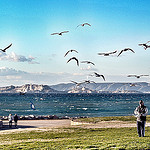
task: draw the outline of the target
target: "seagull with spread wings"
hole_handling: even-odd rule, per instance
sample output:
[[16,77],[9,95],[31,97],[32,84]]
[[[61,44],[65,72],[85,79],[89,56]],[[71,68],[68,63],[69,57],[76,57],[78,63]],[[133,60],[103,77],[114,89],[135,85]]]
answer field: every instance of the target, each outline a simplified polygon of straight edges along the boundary
[[150,76],[148,75],[129,75],[126,77],[134,77],[139,78],[143,76]]
[[94,71],[95,77],[102,77],[105,82],[105,78],[104,75],[101,75],[95,72]]
[[112,54],[114,54],[118,51],[116,49],[116,51],[104,53],[98,53],[98,55],[101,55],[108,56]]
[[76,61],[78,66],[79,66],[79,62],[77,58],[75,57],[70,58],[67,62],[67,63],[71,61],[71,60],[75,60]]
[[63,33],[68,33],[70,31],[62,31],[64,32],[54,33],[50,34],[53,35],[61,35],[61,37]]
[[133,49],[129,48],[124,48],[126,49],[121,50],[117,57],[121,55],[122,53],[126,51],[130,51],[134,53],[135,53]]
[[80,26],[82,26],[82,27],[86,25],[91,26],[91,24],[87,23],[82,23],[84,24],[79,24],[76,28]]
[[77,85],[75,86],[81,86],[79,85],[83,84],[83,82],[79,83],[74,81],[70,81],[73,82],[75,84]]
[[12,46],[12,42],[11,44],[3,49],[0,49],[1,51],[6,52],[6,50]]
[[143,46],[145,50],[148,48],[150,48],[150,45],[148,45],[146,44],[150,42],[150,41],[147,42],[142,44],[138,44],[139,46]]
[[64,54],[64,58],[68,53],[75,51],[74,52],[78,53],[78,51],[74,50],[70,50],[68,51],[67,51],[65,55]]
[[89,61],[81,61],[81,63],[85,63],[95,65],[93,62]]

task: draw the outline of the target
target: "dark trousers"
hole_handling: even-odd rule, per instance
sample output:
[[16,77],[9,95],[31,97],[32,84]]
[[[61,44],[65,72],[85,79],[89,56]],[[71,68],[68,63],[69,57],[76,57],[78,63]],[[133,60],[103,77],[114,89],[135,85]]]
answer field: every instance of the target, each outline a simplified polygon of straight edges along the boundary
[[144,137],[145,135],[145,125],[146,121],[140,121],[142,122],[138,121],[137,122],[137,128],[138,136],[141,137],[141,136]]
[[17,121],[14,121],[15,125],[16,128],[17,126]]
[[12,125],[12,121],[9,121],[9,126],[11,129]]

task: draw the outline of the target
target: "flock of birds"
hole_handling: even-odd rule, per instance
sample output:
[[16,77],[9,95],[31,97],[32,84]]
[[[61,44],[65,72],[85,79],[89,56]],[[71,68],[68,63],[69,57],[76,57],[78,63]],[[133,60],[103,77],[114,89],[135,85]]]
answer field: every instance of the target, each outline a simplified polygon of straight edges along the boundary
[[[73,60],[76,61],[77,66],[79,66],[79,63],[83,63],[90,64],[95,66],[95,64],[91,61],[83,61],[79,62],[79,61],[76,57],[72,57],[66,62],[68,63]],[[118,52],[116,49],[115,51],[109,52],[98,53],[98,55],[109,56],[117,53]],[[133,53],[135,53],[135,51],[133,49],[129,48],[124,48],[126,49],[122,49],[118,54],[117,57],[119,57],[123,52],[130,51]],[[150,43],[150,41],[147,41],[146,43],[138,44],[138,45],[143,47],[146,51],[149,47],[150,49],[150,45],[148,43]],[[104,81],[106,80],[103,74],[100,74],[96,72],[93,72],[95,73],[89,76],[101,77]],[[84,83],[95,83],[94,81],[86,80],[85,81],[80,83],[74,81],[70,81],[76,84],[78,86]],[[60,32],[50,34],[52,35],[57,35],[62,36],[64,34],[70,32],[68,31],[64,31]],[[64,56],[65,58],[68,54],[73,52],[78,53],[78,51],[74,49],[70,49],[72,50],[68,50],[65,54]],[[80,27],[80,26],[84,27],[85,26],[89,26],[90,28],[91,24],[87,23],[82,23],[84,24],[79,24],[76,28]],[[139,78],[143,76],[150,76],[148,75],[129,75],[126,77],[134,77]],[[6,52],[6,50],[10,48],[12,45],[12,43],[10,44],[6,47],[2,49],[0,49],[2,52]]]
[[[79,63],[84,63],[88,64],[95,65],[92,61],[83,61],[79,62],[79,61],[76,57],[72,57],[66,62],[68,63],[73,60],[76,61],[77,66],[79,66]],[[127,51],[129,51],[133,53],[135,53],[135,51],[133,49],[129,48],[125,48],[123,49],[118,53],[117,57],[118,57],[123,53]],[[116,49],[115,51],[109,52],[98,53],[98,55],[107,56],[109,56],[117,53],[118,52]],[[95,83],[94,81],[86,80],[84,81],[79,83],[74,81],[70,81],[72,82],[78,86],[79,86],[84,83]],[[103,74],[100,74],[96,72],[93,72],[95,73],[89,76],[101,77],[104,81],[106,81],[106,80]],[[143,47],[146,51],[147,48],[150,48],[150,45],[147,44],[150,43],[150,41],[147,42],[142,44],[138,44],[138,45]],[[70,49],[72,50],[68,50],[65,54],[64,56],[65,58],[68,54],[73,52],[78,53],[78,51],[74,49]],[[53,33],[50,35],[58,35],[62,36],[64,33],[68,33],[70,31],[62,31],[64,32]],[[150,76],[148,75],[129,75],[126,77],[132,77],[141,78],[143,76]],[[84,27],[85,26],[91,26],[91,24],[87,23],[82,23],[84,24],[80,24],[75,28],[78,28],[80,26]],[[135,84],[130,85],[133,86],[135,86]]]

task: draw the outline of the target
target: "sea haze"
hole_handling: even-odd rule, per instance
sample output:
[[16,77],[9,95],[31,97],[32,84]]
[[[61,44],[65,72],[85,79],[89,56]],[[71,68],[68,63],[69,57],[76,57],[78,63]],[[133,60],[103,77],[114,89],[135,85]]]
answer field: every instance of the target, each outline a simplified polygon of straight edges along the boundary
[[[60,117],[68,116],[69,117],[75,117],[86,116],[90,117],[109,116],[124,116],[133,115],[133,112],[138,103],[139,100],[143,100],[148,108],[150,108],[150,94],[28,94],[24,95],[14,94],[0,94],[0,116],[8,116],[8,114],[13,113],[11,114],[26,115],[56,115]],[[37,110],[32,110],[30,106],[31,102],[35,105],[36,109]]]

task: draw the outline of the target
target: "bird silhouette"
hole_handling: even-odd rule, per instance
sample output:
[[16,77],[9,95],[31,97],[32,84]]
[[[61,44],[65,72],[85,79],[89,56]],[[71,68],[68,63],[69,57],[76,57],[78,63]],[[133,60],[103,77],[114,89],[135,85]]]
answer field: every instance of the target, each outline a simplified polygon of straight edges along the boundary
[[82,27],[86,25],[91,26],[89,23],[82,23],[84,24],[79,24],[76,28],[80,26],[82,26]]
[[81,61],[81,63],[85,63],[95,65],[93,62],[89,61]]
[[6,50],[12,46],[12,42],[11,44],[3,49],[0,49],[1,51],[6,52]]
[[95,72],[94,73],[96,77],[102,77],[105,82],[105,78],[104,75],[101,75]]
[[82,83],[90,84],[88,83],[96,83],[94,81],[86,80]]
[[77,83],[79,82],[71,81],[72,82],[75,84],[77,85],[75,86],[81,86],[79,85],[83,84],[83,82]]
[[135,53],[134,50],[133,50],[130,48],[124,48],[126,49],[121,50],[117,57],[121,55],[124,51],[131,51],[131,52]]
[[150,48],[150,45],[148,45],[146,44],[150,42],[150,41],[147,42],[142,44],[138,44],[139,46],[143,46],[145,50],[148,48]]
[[134,77],[139,78],[143,76],[150,76],[148,75],[129,75],[126,77]]
[[75,57],[70,58],[67,62],[67,63],[71,61],[71,60],[75,60],[76,61],[78,66],[79,66],[79,62],[77,58]]
[[108,56],[112,54],[114,54],[118,51],[116,49],[116,51],[104,53],[98,53],[98,55],[101,55]]
[[67,51],[65,55],[64,54],[64,58],[68,53],[75,51],[74,52],[78,53],[78,51],[74,50],[70,50],[68,51]]
[[57,35],[57,34],[62,36],[63,33],[68,33],[70,31],[62,31],[64,32],[54,33],[50,34],[53,35]]

